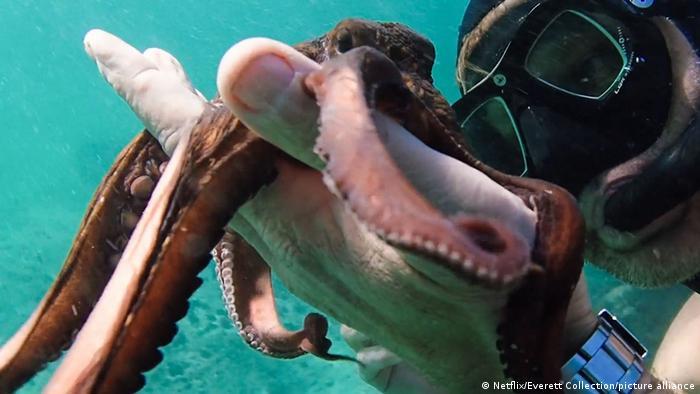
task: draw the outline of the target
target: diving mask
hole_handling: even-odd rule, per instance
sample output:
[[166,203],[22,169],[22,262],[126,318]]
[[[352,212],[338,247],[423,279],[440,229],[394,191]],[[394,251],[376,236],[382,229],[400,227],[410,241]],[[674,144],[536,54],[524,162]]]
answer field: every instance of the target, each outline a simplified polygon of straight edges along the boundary
[[639,154],[658,138],[666,121],[670,104],[672,75],[669,56],[663,36],[650,20],[599,1],[563,1],[525,2],[513,7],[501,18],[491,18],[489,30],[471,32],[481,37],[467,37],[460,54],[459,78],[464,97],[453,105],[465,137],[474,155],[487,164],[506,173],[542,178],[560,184],[574,194],[578,193],[588,181],[603,170]]

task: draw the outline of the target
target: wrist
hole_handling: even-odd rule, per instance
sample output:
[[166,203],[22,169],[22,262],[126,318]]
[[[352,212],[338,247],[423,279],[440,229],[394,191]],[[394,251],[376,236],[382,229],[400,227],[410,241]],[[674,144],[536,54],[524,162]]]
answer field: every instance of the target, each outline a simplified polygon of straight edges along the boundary
[[647,351],[626,328],[613,316],[604,309],[598,316],[593,312],[588,293],[585,279],[582,274],[572,295],[565,321],[563,333],[562,380],[567,386],[565,391],[569,392],[573,389],[577,392],[599,392],[594,389],[589,390],[583,389],[576,391],[575,389],[597,384],[610,385],[618,384],[630,386],[634,383],[640,384],[652,377],[643,369],[642,358]]
[[640,388],[642,383],[650,377],[643,365],[643,358],[646,354],[646,349],[621,322],[604,308],[598,315],[597,319],[598,323],[594,331],[575,354],[563,364],[561,371],[562,380],[565,384],[566,392],[597,393],[599,390],[628,393]]
[[562,352],[562,361],[565,362],[571,358],[581,347],[596,329],[598,322],[597,315],[593,312],[585,277],[582,273],[572,295],[569,307],[567,311],[563,333]]

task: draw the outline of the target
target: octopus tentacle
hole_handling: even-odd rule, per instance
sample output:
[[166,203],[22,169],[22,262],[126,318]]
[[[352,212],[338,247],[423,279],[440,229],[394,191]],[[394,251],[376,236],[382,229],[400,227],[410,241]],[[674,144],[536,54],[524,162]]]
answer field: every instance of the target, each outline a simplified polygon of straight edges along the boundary
[[96,191],[61,271],[35,311],[23,326],[0,350],[0,392],[14,391],[44,367],[45,363],[56,359],[72,342],[74,337],[85,321],[110,277],[128,239],[132,232],[160,175],[159,167],[167,158],[154,138],[148,132],[142,132],[122,151]]
[[327,352],[332,342],[326,337],[328,326],[326,318],[316,313],[308,314],[304,321],[304,329],[289,332],[280,322],[276,310],[272,285],[270,268],[252,247],[241,236],[227,231],[222,240],[213,251],[216,264],[217,277],[219,281],[225,306],[230,317],[239,334],[248,345],[264,354],[279,358],[293,358],[309,353],[328,360],[336,360],[341,359],[354,360],[344,356],[330,354]]
[[497,286],[509,284],[523,275],[529,267],[529,248],[522,238],[497,221],[459,215],[448,219],[410,184],[389,153],[378,126],[386,122],[384,115],[372,111],[373,95],[382,87],[369,84],[362,71],[371,67],[377,75],[381,75],[387,85],[400,85],[402,81],[400,73],[386,56],[371,48],[361,46],[325,63],[321,71],[310,74],[305,81],[308,89],[314,93],[321,108],[320,133],[315,150],[326,162],[323,179],[368,229],[391,244],[434,257],[448,268],[460,275],[486,285]]
[[157,348],[170,342],[177,330],[175,322],[185,315],[188,307],[187,299],[202,281],[197,276],[209,260],[211,250],[223,235],[223,228],[238,207],[275,176],[274,166],[261,164],[260,157],[274,157],[276,149],[249,132],[226,111],[211,107],[192,133],[191,142],[187,144],[187,136],[179,145],[140,222],[118,267],[94,311],[62,364],[47,387],[46,392],[86,391],[95,392],[131,392],[139,389],[145,381],[141,373],[157,365],[162,357]]
[[[138,289],[136,282],[142,277],[150,257],[149,253],[157,241],[159,227],[168,210],[167,199],[172,198],[176,186],[175,179],[182,170],[184,159],[184,146],[180,146],[175,153],[155,191],[153,197],[144,213],[143,220],[137,226],[133,235],[134,242],[129,242],[116,270],[87,322],[79,334],[75,343],[45,389],[46,392],[58,392],[65,389],[69,392],[92,391],[99,374],[101,366],[108,357],[119,329],[120,321],[128,312],[130,301]],[[91,337],[94,342],[92,344],[86,339]],[[153,224],[149,226],[145,225],[146,221]],[[109,309],[108,302],[112,304]]]
[[537,210],[539,219],[537,231],[538,237],[532,253],[532,260],[540,269],[530,271],[520,287],[510,294],[498,328],[499,340],[497,344],[506,376],[516,380],[527,380],[539,382],[559,382],[563,354],[562,337],[567,308],[583,265],[584,233],[584,222],[574,198],[562,188],[534,179],[512,178],[513,185],[530,192],[530,202]]

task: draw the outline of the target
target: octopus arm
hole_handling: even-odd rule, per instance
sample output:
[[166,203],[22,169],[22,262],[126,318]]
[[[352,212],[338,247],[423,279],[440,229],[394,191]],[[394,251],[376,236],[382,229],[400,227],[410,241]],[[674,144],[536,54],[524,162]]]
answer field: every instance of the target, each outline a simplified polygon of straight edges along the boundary
[[240,335],[248,345],[264,354],[278,358],[293,358],[310,353],[327,360],[348,359],[344,356],[328,354],[332,342],[326,338],[328,326],[326,318],[316,313],[311,313],[306,316],[303,329],[290,331],[280,322],[275,303],[270,268],[254,248],[240,236],[231,232],[227,232],[214,251],[217,275],[223,295],[223,300],[229,316]]
[[22,327],[0,350],[0,392],[13,392],[31,378],[49,362],[59,357],[62,351],[70,346],[77,331],[81,328],[105,287],[142,211],[160,174],[159,167],[167,159],[156,139],[144,131],[137,136],[119,155],[96,191],[61,271],[39,305]]
[[223,235],[223,229],[235,210],[275,176],[274,166],[260,165],[259,158],[275,155],[274,148],[250,133],[225,110],[211,107],[189,137],[180,142],[139,223],[110,282],[65,359],[47,386],[45,392],[135,392],[146,383],[142,373],[156,366],[163,358],[157,347],[169,344],[177,330],[175,323],[187,313],[188,299],[201,283],[197,275],[210,260],[210,252]]

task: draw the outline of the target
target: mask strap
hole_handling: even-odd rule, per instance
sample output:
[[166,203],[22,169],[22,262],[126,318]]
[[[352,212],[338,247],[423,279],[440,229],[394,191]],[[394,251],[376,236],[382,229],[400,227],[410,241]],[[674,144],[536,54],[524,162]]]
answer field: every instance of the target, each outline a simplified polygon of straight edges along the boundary
[[482,0],[468,0],[459,30],[457,46],[457,53],[459,53],[462,45],[462,41],[466,35],[470,33],[487,14],[502,2],[502,0],[490,0],[486,1]]

